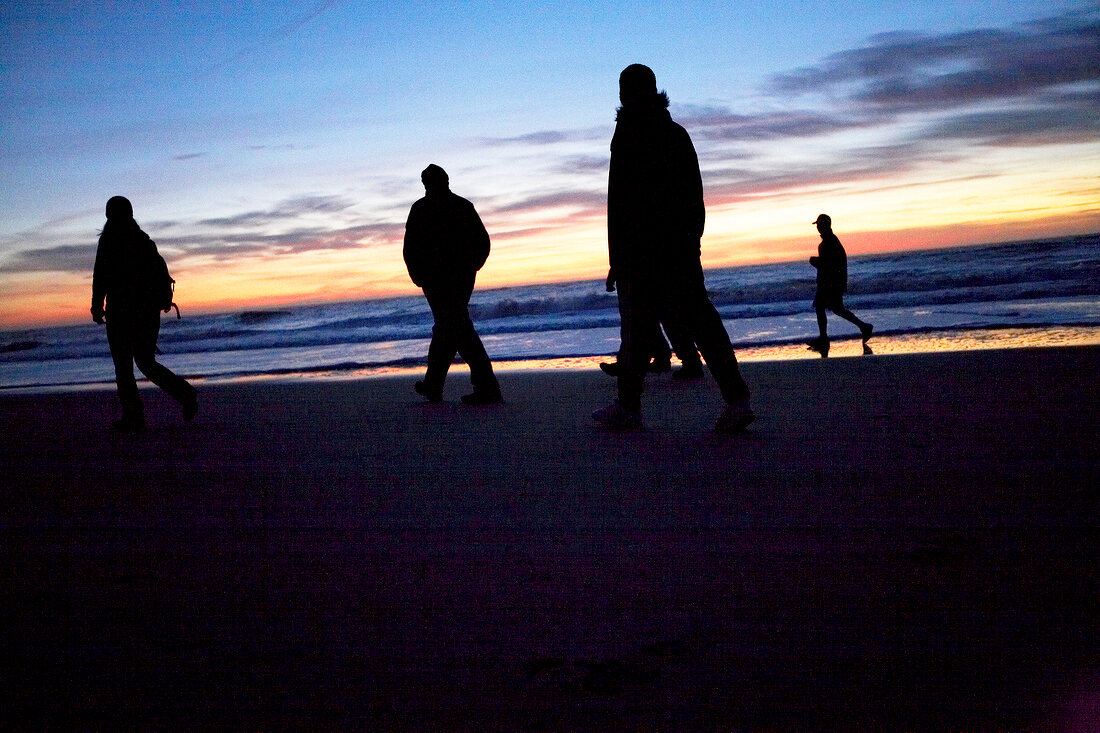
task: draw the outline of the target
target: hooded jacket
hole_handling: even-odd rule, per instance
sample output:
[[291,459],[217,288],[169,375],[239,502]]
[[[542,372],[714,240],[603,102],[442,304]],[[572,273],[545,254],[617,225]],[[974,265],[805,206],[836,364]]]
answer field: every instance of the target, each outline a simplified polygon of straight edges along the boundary
[[159,311],[159,306],[151,299],[148,278],[150,263],[158,255],[155,243],[139,226],[135,220],[131,219],[127,221],[107,220],[99,239],[93,273],[92,311],[103,312],[105,301],[107,313],[132,312],[151,309]]
[[420,198],[413,204],[406,225],[403,250],[403,257],[411,279],[418,287],[427,287],[448,282],[458,276],[469,276],[481,269],[490,253],[490,238],[472,203],[447,190]]
[[667,108],[669,100],[662,92],[648,100],[620,108],[612,141],[608,188],[608,237],[610,266],[617,277],[626,276],[639,268],[652,268],[692,258],[698,260],[705,219],[702,182],[696,151],[686,130],[672,120]]

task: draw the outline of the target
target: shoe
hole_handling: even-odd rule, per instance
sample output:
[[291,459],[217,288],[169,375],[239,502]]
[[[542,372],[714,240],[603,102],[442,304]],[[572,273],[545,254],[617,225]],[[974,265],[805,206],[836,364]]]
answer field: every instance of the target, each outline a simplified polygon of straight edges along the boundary
[[425,397],[430,404],[437,404],[442,402],[442,390],[431,390],[424,381],[417,381],[414,386],[414,390],[419,394]]
[[873,325],[868,323],[864,325],[866,326],[861,328],[862,340],[865,346],[867,342],[871,337],[873,332]]
[[670,359],[660,359],[654,358],[652,362],[648,366],[648,371],[651,373],[666,373],[672,370]]
[[828,356],[830,345],[829,339],[824,337],[819,337],[808,342],[807,345],[810,349],[819,353],[823,358]]
[[188,397],[182,403],[183,418],[185,422],[191,422],[197,414],[198,410],[197,393],[193,388]]
[[461,402],[466,405],[474,406],[481,405],[489,405],[500,404],[504,402],[499,389],[495,390],[479,390],[475,389],[473,393],[461,397]]
[[631,431],[644,429],[640,410],[636,411],[626,410],[617,400],[611,404],[592,413],[592,419],[614,431]]
[[746,399],[734,404],[727,404],[717,421],[714,428],[717,433],[736,433],[742,431],[755,420],[755,416]]
[[129,418],[125,417],[111,424],[111,432],[118,434],[136,434],[144,432],[145,428],[145,423],[143,419]]
[[703,378],[703,370],[701,364],[684,365],[672,375],[674,379],[684,381],[695,380]]
[[[621,363],[617,362],[601,362],[599,366],[602,371],[609,376],[616,377],[622,373]],[[647,371],[653,373],[663,373],[671,370],[671,361],[657,360],[653,360],[647,367]]]

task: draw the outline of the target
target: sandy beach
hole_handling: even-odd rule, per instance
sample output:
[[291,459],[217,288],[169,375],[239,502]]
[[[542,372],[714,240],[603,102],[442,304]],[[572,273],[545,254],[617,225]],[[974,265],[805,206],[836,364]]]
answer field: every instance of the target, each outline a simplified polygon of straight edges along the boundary
[[5,728],[456,730],[968,730],[1094,730],[1100,715],[1100,544],[1097,537],[1100,436],[1100,346],[752,363],[744,365],[759,419],[745,435],[730,437],[709,432],[722,404],[713,381],[681,385],[666,375],[649,378],[645,399],[646,432],[621,435],[598,430],[588,414],[614,397],[614,382],[596,371],[502,373],[505,406],[470,409],[457,401],[469,389],[465,372],[451,375],[444,405],[424,405],[406,376],[339,381],[260,382],[202,387],[200,417],[186,426],[166,395],[143,390],[150,430],[138,437],[109,434],[118,403],[108,392],[0,396],[4,685],[0,716]]

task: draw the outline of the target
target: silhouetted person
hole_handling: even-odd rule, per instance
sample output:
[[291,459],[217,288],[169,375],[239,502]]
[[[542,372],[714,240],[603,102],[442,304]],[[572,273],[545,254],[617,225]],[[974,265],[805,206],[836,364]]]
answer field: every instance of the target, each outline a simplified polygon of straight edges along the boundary
[[[683,335],[676,330],[674,325],[662,321],[656,324],[650,338],[650,356],[652,360],[648,365],[647,372],[662,373],[671,371],[671,357],[674,350],[681,363],[681,368],[673,374],[673,378],[679,380],[690,380],[702,378],[702,363],[694,343],[684,341]],[[617,377],[621,371],[621,353],[617,353],[615,362],[600,362],[601,371],[610,376]],[[606,281],[606,290],[613,293],[616,289],[616,278],[613,271],[609,271]],[[665,335],[666,331],[668,335],[667,341]]]
[[134,363],[147,378],[180,403],[185,421],[193,419],[198,409],[196,391],[190,384],[156,361],[156,345],[160,327],[160,309],[171,309],[158,301],[153,289],[157,263],[161,263],[154,243],[135,221],[131,202],[122,196],[114,196],[106,204],[106,222],[99,239],[94,269],[91,313],[95,323],[106,324],[106,333],[114,365],[117,388],[123,417],[112,426],[116,432],[139,432],[145,427],[143,408],[133,371]]
[[653,325],[662,319],[697,345],[720,388],[727,405],[714,427],[721,433],[742,430],[755,418],[749,406],[749,390],[741,375],[728,334],[705,289],[700,259],[700,243],[706,217],[698,158],[687,132],[669,117],[667,95],[657,91],[654,73],[648,67],[637,64],[625,68],[619,79],[621,105],[612,142],[608,190],[608,240],[610,264],[619,288],[623,368],[618,378],[618,400],[595,413],[592,418],[615,429],[639,429],[642,425],[640,405]]
[[403,254],[411,280],[423,290],[434,319],[425,380],[416,383],[416,391],[434,403],[441,401],[446,376],[457,352],[469,366],[474,392],[461,398],[465,404],[495,404],[503,400],[488,356],[470,318],[468,306],[473,290],[477,271],[481,269],[491,251],[489,236],[473,205],[467,200],[450,191],[448,175],[441,167],[431,164],[423,171],[421,177],[427,195],[413,204],[406,225]]
[[817,270],[817,288],[813,303],[816,313],[819,330],[819,337],[809,342],[809,346],[824,357],[828,355],[829,345],[826,310],[830,310],[859,328],[864,346],[867,352],[867,342],[873,331],[873,326],[861,320],[844,306],[843,297],[847,290],[847,260],[845,250],[831,228],[831,216],[821,213],[814,222],[821,236],[821,242],[818,248],[818,255],[810,257],[809,261]]

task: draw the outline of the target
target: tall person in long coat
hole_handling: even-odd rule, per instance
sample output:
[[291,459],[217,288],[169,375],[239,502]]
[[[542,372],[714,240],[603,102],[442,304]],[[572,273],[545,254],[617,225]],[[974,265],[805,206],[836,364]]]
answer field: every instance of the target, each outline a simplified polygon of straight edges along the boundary
[[612,142],[608,189],[608,242],[610,266],[618,282],[623,367],[618,377],[618,400],[592,414],[594,419],[616,430],[641,429],[641,400],[652,332],[660,318],[698,346],[727,403],[714,428],[721,433],[742,431],[755,417],[749,405],[750,393],[738,367],[731,341],[706,291],[700,259],[700,244],[705,222],[703,190],[697,155],[688,133],[669,116],[667,94],[657,91],[655,76],[650,68],[637,63],[624,69],[619,80],[621,105]]

